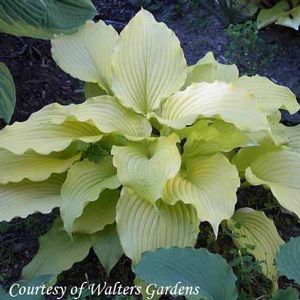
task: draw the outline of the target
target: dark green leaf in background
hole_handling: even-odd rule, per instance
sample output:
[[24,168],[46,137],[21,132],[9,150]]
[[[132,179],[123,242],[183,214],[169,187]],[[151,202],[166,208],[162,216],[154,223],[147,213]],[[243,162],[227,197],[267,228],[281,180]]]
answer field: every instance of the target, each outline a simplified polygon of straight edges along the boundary
[[159,286],[174,286],[179,282],[181,282],[180,286],[189,287],[199,287],[201,290],[198,295],[190,296],[184,296],[189,299],[229,300],[227,299],[235,300],[237,297],[237,292],[235,284],[236,278],[231,268],[221,256],[208,252],[207,249],[179,248],[172,248],[168,249],[162,249],[152,252],[146,252],[134,270],[137,276],[148,284],[153,283]]
[[290,241],[285,244],[281,247],[276,260],[276,264],[280,275],[286,276],[288,279],[295,280],[299,285],[300,283],[300,237],[296,237],[298,238],[291,238]]
[[14,111],[15,104],[16,100],[16,95],[14,82],[9,70],[4,63],[0,63],[0,118],[3,118],[8,124]]
[[97,11],[90,0],[8,0],[0,0],[0,32],[3,32],[19,36],[27,36],[44,39],[51,39],[54,34],[74,32],[78,27],[84,24],[86,20],[92,19]]

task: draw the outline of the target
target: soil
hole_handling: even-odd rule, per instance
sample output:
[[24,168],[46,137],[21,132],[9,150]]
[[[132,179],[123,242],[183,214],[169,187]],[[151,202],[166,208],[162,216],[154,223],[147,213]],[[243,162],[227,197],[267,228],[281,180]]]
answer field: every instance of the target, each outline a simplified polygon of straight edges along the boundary
[[[16,37],[0,33],[0,61],[6,63],[14,77],[17,94],[17,100],[16,109],[11,122],[26,120],[31,114],[49,103],[58,102],[62,104],[79,103],[83,101],[83,87],[82,83],[66,74],[56,65],[51,56],[50,49],[50,42],[36,39]],[[202,57],[209,51],[213,51],[217,59],[225,64],[230,59],[225,54],[228,50],[231,42],[225,32],[224,25],[216,15],[212,15],[202,7],[196,7],[182,0],[173,1],[169,0],[159,1],[159,8],[156,4],[146,8],[152,11],[157,19],[164,22],[175,31],[182,44],[188,63],[192,64]],[[300,99],[300,32],[277,26],[271,26],[259,32],[259,37],[263,40],[265,49],[270,48],[272,52],[269,61],[265,62],[255,51],[244,54],[243,59],[239,59],[238,65],[246,74],[255,64],[257,73],[269,77],[275,82],[288,86]],[[38,249],[38,237],[47,231],[57,213],[57,209],[52,214],[46,215],[36,214],[26,219],[15,219],[9,223],[0,223],[0,284],[7,288],[11,283],[20,279],[22,267],[29,262]],[[140,8],[124,0],[93,0],[99,12],[95,19],[101,19],[110,24],[120,31]],[[75,264],[71,270],[66,272],[60,277],[61,283],[69,286],[85,280],[85,276],[97,280],[106,280],[106,274],[92,251],[87,259],[82,263]],[[285,240],[300,234],[300,226],[295,217],[281,210],[275,212],[271,209],[266,212],[274,219],[280,233]],[[120,281],[124,284],[132,284],[133,275],[130,269],[130,261],[124,257],[118,264],[113,271],[110,278],[112,282]],[[291,125],[300,124],[300,114],[292,116],[284,114],[283,121]],[[247,191],[240,194],[240,204],[248,197]],[[258,199],[265,196],[256,191],[250,191]],[[198,246],[203,245],[203,241],[200,237]],[[0,121],[0,128],[4,126],[4,122]]]

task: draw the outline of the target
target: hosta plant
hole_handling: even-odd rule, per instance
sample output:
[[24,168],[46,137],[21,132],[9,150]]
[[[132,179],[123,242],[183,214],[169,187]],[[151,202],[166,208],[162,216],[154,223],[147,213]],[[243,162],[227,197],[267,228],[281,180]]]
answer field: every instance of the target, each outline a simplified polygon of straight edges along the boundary
[[295,96],[289,89],[260,76],[240,76],[236,65],[220,65],[210,52],[193,66],[187,66],[178,38],[165,24],[157,22],[149,12],[141,10],[129,23],[119,35],[113,28],[100,21],[96,23],[89,21],[77,32],[71,35],[58,35],[52,41],[52,53],[56,62],[64,71],[85,82],[86,101],[82,104],[65,106],[52,104],[35,113],[26,121],[5,127],[0,133],[0,216],[2,221],[9,221],[16,216],[25,217],[35,212],[48,213],[55,207],[60,207],[60,215],[49,232],[40,238],[40,247],[36,256],[23,270],[23,278],[29,280],[40,274],[57,275],[88,255],[91,247],[108,273],[124,252],[131,259],[134,266],[140,261],[142,254],[159,248],[182,247],[193,247],[196,243],[200,222],[208,221],[217,239],[220,222],[231,230],[237,247],[253,246],[251,252],[258,261],[265,261],[263,273],[275,282],[277,278],[274,259],[279,248],[283,243],[273,223],[263,212],[242,208],[235,212],[236,194],[241,184],[262,185],[270,190],[284,209],[300,217],[300,127],[286,127],[280,123],[280,108],[295,114],[299,109]]

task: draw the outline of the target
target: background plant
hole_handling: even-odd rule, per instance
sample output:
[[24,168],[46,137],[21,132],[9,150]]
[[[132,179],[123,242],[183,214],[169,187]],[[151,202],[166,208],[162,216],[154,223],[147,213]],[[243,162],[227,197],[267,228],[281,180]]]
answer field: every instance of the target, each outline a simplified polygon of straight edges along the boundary
[[279,1],[273,6],[269,8],[265,8],[261,9],[259,13],[257,18],[258,28],[260,29],[273,23],[284,26],[289,27],[296,30],[299,30],[300,20],[300,3],[298,0],[286,1],[288,0]]
[[[253,16],[256,12],[258,8],[258,1],[254,0],[210,0],[208,1],[199,1],[201,5],[205,7],[209,11],[221,20],[223,24],[227,27],[231,24],[236,24],[241,23],[246,21]],[[217,4],[217,10],[213,7]]]
[[[233,24],[243,23],[257,15],[258,30],[273,23],[298,30],[300,22],[300,4],[298,0],[277,0],[273,1],[263,0],[211,0],[201,2],[211,13],[216,15],[225,25],[226,27]],[[213,8],[215,2],[219,8],[220,13]]]
[[[245,23],[237,24],[231,24],[225,31],[228,38],[228,42],[226,48],[225,55],[229,62],[231,63],[235,62],[239,67],[242,73],[250,75],[256,74],[257,70],[260,66],[272,63],[274,59],[274,54],[273,54],[276,50],[276,45],[269,45],[266,48],[266,44],[263,38],[259,35],[256,22],[254,21],[246,21]],[[253,63],[253,57],[257,57],[257,64]]]

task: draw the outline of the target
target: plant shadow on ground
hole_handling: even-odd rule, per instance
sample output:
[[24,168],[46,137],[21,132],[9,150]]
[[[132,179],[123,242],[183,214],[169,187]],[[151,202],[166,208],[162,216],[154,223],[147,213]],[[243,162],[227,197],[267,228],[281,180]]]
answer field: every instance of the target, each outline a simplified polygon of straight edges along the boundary
[[[253,22],[241,25],[233,25],[224,31],[224,26],[216,16],[210,14],[197,0],[139,1],[160,20],[166,22],[177,34],[182,44],[189,64],[194,63],[211,50],[222,63],[236,63],[243,74],[258,74],[270,77],[275,81],[292,89],[300,97],[299,68],[300,34],[285,28],[272,26],[258,33]],[[82,84],[59,69],[51,58],[49,42],[16,37],[0,34],[0,60],[8,65],[15,79],[17,91],[17,106],[12,122],[27,120],[31,113],[52,102],[58,102],[63,104],[83,102]],[[38,238],[49,229],[59,210],[47,215],[35,214],[25,219],[15,219],[9,223],[0,223],[0,284],[6,288],[16,281],[20,279],[22,269],[32,258],[38,249]],[[245,253],[239,252],[234,246],[229,232],[225,230],[220,232],[218,240],[215,241],[211,228],[207,223],[203,223],[196,247],[207,247],[210,251],[223,255],[232,265],[240,278],[238,284],[240,291],[244,291],[246,299],[254,299],[259,296],[269,294],[271,287],[270,282],[261,275],[259,264],[255,263],[252,257]],[[82,263],[77,263],[69,270],[60,275],[58,284],[70,287],[87,280],[92,284],[107,281],[111,284],[118,281],[125,285],[133,285],[134,276],[130,268],[130,260],[124,256],[115,267],[108,278],[92,250],[88,256]],[[287,241],[291,236],[300,236],[300,225],[295,217],[278,206],[270,192],[258,187],[242,189],[239,193],[238,207],[250,207],[263,210],[275,223],[282,238]],[[114,0],[95,1],[99,14],[96,18],[104,20],[120,31],[139,9],[139,3],[135,4],[134,1]],[[284,116],[285,123],[292,125],[300,123],[299,115],[294,117]],[[283,288],[292,284],[283,277],[278,284]],[[5,125],[0,120],[0,128]]]

